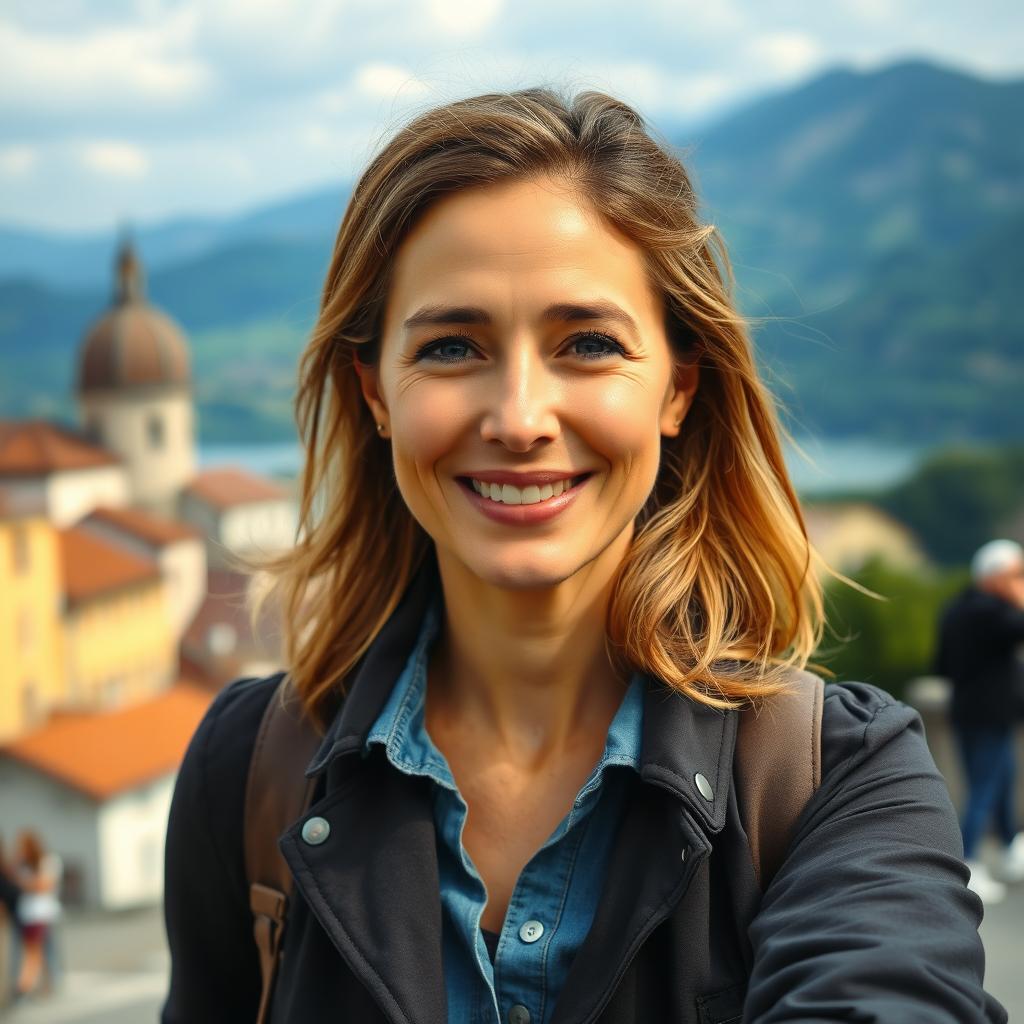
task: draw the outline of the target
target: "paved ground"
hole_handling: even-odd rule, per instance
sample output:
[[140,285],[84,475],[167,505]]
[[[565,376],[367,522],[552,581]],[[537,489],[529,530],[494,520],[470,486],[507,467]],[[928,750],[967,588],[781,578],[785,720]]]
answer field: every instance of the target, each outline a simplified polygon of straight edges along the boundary
[[[168,961],[159,911],[147,910],[113,915],[71,915],[65,922],[62,943],[66,969],[60,992],[45,1000],[35,1000],[0,1014],[5,1024],[154,1024],[166,989]],[[1024,884],[1014,887],[1007,902],[989,909],[981,930],[987,953],[986,988],[1006,1006],[1011,1022],[1024,1019]]]

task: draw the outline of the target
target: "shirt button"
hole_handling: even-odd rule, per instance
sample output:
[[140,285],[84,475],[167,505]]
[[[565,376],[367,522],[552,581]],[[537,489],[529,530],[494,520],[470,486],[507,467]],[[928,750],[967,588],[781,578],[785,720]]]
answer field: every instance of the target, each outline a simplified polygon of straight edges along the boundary
[[695,783],[701,795],[706,801],[713,801],[713,791],[711,785],[703,774],[697,773],[694,778]]
[[510,1008],[508,1016],[508,1024],[530,1024],[531,1016],[528,1009],[519,1003]]
[[536,920],[529,920],[522,925],[519,931],[519,936],[524,943],[532,943],[536,941],[543,935],[544,927],[542,923]]
[[330,833],[330,825],[323,817],[315,816],[307,820],[304,824],[301,831],[301,837],[307,844],[315,846],[321,844],[326,841]]

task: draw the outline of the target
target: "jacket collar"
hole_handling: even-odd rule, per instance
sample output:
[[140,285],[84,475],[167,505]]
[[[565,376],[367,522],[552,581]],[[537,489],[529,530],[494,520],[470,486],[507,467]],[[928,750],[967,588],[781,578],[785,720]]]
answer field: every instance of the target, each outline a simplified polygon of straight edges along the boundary
[[[643,742],[640,775],[644,781],[668,791],[686,804],[696,821],[712,834],[725,826],[738,714],[710,708],[682,695],[657,679],[645,677]],[[424,615],[431,604],[440,600],[440,584],[434,559],[430,558],[416,575],[399,604],[353,672],[344,698],[305,774],[316,776],[347,755],[360,754],[370,729],[379,716],[416,643]],[[707,785],[698,786],[698,774]]]

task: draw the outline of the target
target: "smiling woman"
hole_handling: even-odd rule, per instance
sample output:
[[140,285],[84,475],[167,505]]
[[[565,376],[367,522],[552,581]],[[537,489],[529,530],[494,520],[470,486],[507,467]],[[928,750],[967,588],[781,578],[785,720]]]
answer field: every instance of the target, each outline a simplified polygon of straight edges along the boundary
[[[173,969],[164,1022],[341,1019],[375,1022],[715,1022],[793,1020],[1005,1021],[981,986],[980,904],[966,889],[957,822],[913,712],[870,685],[828,684],[803,671],[823,627],[817,566],[783,462],[771,399],[758,379],[746,329],[729,296],[727,262],[713,227],[700,224],[687,172],[627,105],[593,92],[567,100],[538,89],[476,97],[426,112],[393,138],[361,177],[341,226],[317,324],[302,360],[298,410],[306,451],[301,532],[293,552],[268,564],[287,642],[288,673],[231,685],[214,704],[192,743],[177,785],[167,847],[167,919]],[[266,851],[284,879],[279,893],[255,867]]]

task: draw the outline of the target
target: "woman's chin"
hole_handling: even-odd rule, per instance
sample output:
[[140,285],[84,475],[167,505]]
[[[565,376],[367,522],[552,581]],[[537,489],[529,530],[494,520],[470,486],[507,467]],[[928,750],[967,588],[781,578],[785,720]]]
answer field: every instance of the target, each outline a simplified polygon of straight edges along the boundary
[[483,583],[495,587],[512,590],[542,590],[556,586],[573,576],[581,567],[580,561],[571,561],[563,556],[555,559],[541,555],[531,556],[520,551],[501,557],[476,553],[460,560],[473,576]]

